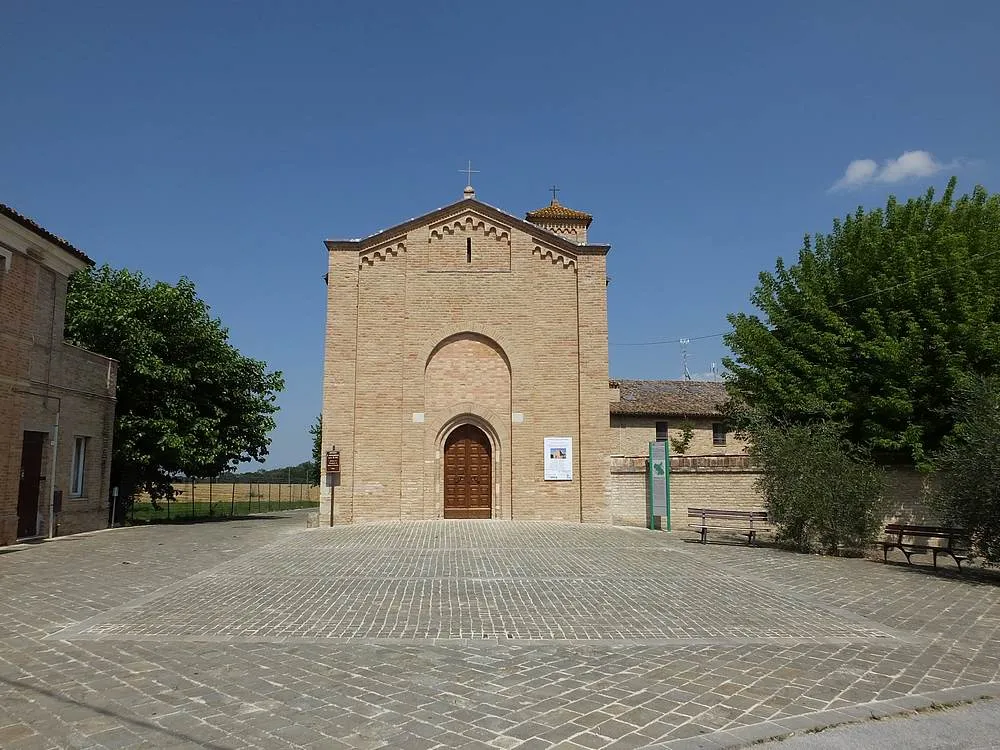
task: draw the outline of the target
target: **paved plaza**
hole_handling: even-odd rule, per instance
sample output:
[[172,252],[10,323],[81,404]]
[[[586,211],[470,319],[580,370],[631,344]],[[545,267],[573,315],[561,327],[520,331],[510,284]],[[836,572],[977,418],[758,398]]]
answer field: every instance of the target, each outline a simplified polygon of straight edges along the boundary
[[792,554],[765,548],[692,544],[682,534],[560,523],[460,521],[370,524],[306,531],[304,510],[273,517],[222,523],[121,529],[0,550],[0,747],[15,750],[50,748],[547,748],[734,747],[826,726],[900,714],[914,709],[1000,697],[1000,587],[985,576],[930,573],[926,568]]

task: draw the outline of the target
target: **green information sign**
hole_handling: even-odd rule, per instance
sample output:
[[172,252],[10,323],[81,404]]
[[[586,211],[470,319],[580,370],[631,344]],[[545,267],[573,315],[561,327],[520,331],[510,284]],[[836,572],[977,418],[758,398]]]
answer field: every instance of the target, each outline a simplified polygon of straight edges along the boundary
[[669,449],[666,441],[649,442],[648,480],[648,502],[649,528],[653,529],[655,525],[655,517],[660,516],[666,518],[666,530],[671,531],[669,473]]

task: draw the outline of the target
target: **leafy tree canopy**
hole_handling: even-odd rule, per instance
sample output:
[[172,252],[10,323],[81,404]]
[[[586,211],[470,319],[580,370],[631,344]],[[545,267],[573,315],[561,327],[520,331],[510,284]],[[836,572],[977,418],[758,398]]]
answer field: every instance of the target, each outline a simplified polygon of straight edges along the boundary
[[980,187],[956,200],[954,177],[939,201],[930,189],[923,197],[901,204],[891,196],[885,208],[858,212],[834,223],[832,233],[806,237],[797,262],[789,266],[779,259],[773,273],[762,272],[751,300],[764,315],[735,314],[728,317],[734,329],[724,338],[734,355],[726,360],[731,395],[777,422],[828,420],[844,424],[850,443],[924,464],[955,426],[948,406],[958,384],[971,374],[986,376],[1000,372],[1000,198]]
[[155,499],[171,494],[170,480],[177,475],[212,476],[237,463],[265,458],[270,441],[268,434],[274,427],[275,395],[284,386],[280,372],[268,372],[265,363],[244,356],[229,343],[228,332],[197,296],[193,282],[183,278],[175,285],[148,281],[141,273],[105,266],[80,272],[71,277],[66,304],[66,339],[119,361],[112,481],[126,501],[143,488]]

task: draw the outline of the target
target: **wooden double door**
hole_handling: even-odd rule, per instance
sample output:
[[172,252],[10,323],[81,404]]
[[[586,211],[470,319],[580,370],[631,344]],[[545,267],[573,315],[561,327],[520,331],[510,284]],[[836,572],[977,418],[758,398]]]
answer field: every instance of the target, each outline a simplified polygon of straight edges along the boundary
[[483,431],[471,424],[458,426],[446,439],[444,454],[444,518],[491,518],[492,502],[492,458],[490,442]]

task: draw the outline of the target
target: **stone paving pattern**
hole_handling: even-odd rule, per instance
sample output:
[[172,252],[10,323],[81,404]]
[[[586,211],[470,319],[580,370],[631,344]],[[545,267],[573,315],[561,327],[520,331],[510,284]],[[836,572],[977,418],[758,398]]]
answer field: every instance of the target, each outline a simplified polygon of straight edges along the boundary
[[0,747],[7,748],[515,748],[726,747],[813,727],[897,712],[941,700],[1000,695],[1000,588],[986,577],[933,574],[923,568],[791,554],[765,548],[687,543],[685,535],[600,526],[483,521],[392,523],[305,530],[305,511],[274,518],[210,524],[125,529],[0,550]]

